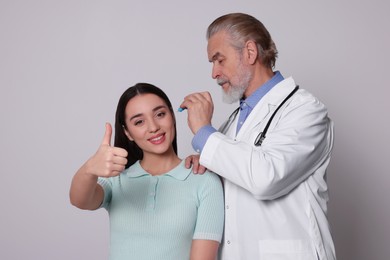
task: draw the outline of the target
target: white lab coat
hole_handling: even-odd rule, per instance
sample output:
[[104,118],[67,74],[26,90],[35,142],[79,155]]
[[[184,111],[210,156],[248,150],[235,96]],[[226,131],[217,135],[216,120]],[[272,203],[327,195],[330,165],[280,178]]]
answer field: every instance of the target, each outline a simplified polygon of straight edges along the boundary
[[[327,210],[328,192],[326,180],[326,169],[329,163],[333,142],[333,122],[328,118],[326,106],[304,89],[300,89],[286,102],[273,119],[265,139],[260,147],[254,146],[254,141],[259,133],[263,130],[271,114],[295,86],[293,78],[287,78],[270,90],[255,107],[241,128],[237,136],[235,136],[237,122],[233,122],[226,135],[218,132],[212,134],[208,139],[201,153],[200,163],[223,177],[225,194],[225,230],[220,259],[227,260],[273,260],[277,259],[290,260],[332,260],[336,259],[334,246],[326,214]],[[235,121],[239,118],[238,114]]]

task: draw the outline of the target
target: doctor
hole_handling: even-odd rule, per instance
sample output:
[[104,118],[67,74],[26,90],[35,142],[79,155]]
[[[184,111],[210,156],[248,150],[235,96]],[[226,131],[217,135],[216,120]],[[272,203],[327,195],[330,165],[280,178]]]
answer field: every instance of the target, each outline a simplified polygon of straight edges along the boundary
[[211,124],[213,109],[213,100],[208,92],[194,93],[185,97],[180,107],[187,109],[189,127],[195,135],[192,142],[194,149],[201,155],[187,157],[187,168],[192,162],[201,174],[205,167],[223,177],[225,197],[225,223],[224,238],[220,258],[224,260],[286,259],[293,260],[331,260],[336,259],[335,250],[327,217],[328,189],[326,179],[326,170],[329,164],[333,141],[333,124],[328,116],[326,107],[308,91],[298,87],[291,77],[286,78],[278,71],[273,71],[277,55],[277,49],[269,33],[262,23],[250,15],[239,13],[233,13],[217,18],[207,29],[207,45],[208,58],[212,65],[212,76],[222,88],[224,101],[231,103],[239,101],[240,105],[218,132]]

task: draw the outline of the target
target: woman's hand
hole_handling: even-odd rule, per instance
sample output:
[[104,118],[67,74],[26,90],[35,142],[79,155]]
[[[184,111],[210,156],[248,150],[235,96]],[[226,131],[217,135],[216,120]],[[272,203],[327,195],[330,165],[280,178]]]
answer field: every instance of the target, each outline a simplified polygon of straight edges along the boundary
[[85,173],[93,175],[100,177],[111,177],[119,175],[125,168],[127,161],[127,157],[128,153],[125,149],[111,146],[111,142],[112,130],[111,124],[106,123],[106,129],[104,137],[102,142],[96,153],[86,162],[85,167]]
[[77,171],[72,180],[70,191],[70,198],[71,204],[81,209],[86,209],[90,210],[97,209],[101,204],[104,198],[104,192],[102,187],[97,183],[98,177],[111,177],[119,175],[124,170],[127,163],[127,156],[128,154],[126,150],[121,148],[111,146],[111,142],[112,128],[110,124],[106,122],[106,131],[102,142],[97,152]]

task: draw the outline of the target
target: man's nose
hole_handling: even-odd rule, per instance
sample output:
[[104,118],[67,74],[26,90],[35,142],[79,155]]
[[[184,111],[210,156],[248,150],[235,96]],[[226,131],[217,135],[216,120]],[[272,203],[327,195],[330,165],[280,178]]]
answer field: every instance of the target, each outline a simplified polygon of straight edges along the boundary
[[213,79],[217,79],[220,75],[221,74],[220,71],[219,66],[215,64],[213,64],[212,71],[212,77]]

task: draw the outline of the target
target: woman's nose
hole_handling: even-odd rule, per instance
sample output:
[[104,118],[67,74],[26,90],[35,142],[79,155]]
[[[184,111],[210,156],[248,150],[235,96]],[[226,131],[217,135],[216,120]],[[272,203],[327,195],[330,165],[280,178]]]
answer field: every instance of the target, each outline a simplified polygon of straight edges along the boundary
[[160,129],[159,125],[155,120],[151,120],[148,127],[150,132],[155,132],[159,130]]

